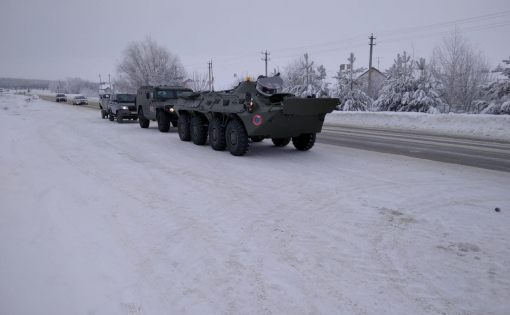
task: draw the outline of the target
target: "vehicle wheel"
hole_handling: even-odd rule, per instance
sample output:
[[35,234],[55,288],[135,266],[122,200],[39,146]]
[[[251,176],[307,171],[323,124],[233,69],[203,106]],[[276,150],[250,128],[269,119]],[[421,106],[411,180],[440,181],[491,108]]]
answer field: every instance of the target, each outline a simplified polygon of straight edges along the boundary
[[241,156],[245,154],[248,150],[249,144],[248,140],[248,136],[243,124],[240,120],[234,119],[231,119],[227,125],[226,132],[226,141],[227,147],[232,155],[237,156]]
[[162,112],[160,111],[157,115],[157,120],[158,128],[160,132],[168,132],[170,127],[170,120],[168,115],[164,112]]
[[226,131],[221,119],[217,117],[216,117],[210,122],[209,129],[209,139],[211,147],[215,150],[220,151],[225,150],[226,146]]
[[110,113],[108,116],[109,116],[109,120],[113,122],[115,118],[113,115],[113,114]]
[[206,122],[204,118],[200,116],[193,116],[191,119],[191,138],[194,144],[198,145],[202,145],[206,144],[207,140],[207,131]]
[[148,128],[150,123],[150,120],[146,119],[143,114],[143,110],[141,107],[138,112],[139,124],[141,128]]
[[190,125],[190,121],[189,114],[187,113],[181,113],[178,119],[178,130],[179,136],[182,141],[190,141],[191,139]]
[[124,118],[122,116],[118,114],[117,115],[117,123],[123,123]]
[[249,138],[252,140],[250,141],[255,142],[261,142],[265,139],[264,138],[263,136],[254,136]]
[[315,132],[310,134],[303,134],[297,137],[293,137],[292,140],[293,144],[297,150],[304,151],[311,149],[314,145],[316,137],[316,136]]
[[292,138],[289,137],[285,138],[272,138],[272,140],[273,144],[277,147],[284,147],[288,145],[290,143],[291,139]]

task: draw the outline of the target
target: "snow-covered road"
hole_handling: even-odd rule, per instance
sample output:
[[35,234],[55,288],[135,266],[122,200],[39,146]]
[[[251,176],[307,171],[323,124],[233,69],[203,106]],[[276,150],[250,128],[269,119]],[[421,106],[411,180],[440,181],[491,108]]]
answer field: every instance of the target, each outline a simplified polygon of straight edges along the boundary
[[252,145],[249,155],[241,157],[180,141],[174,129],[168,134],[160,133],[154,126],[144,131],[135,123],[117,124],[101,119],[98,111],[38,100],[27,103],[22,96],[0,94],[0,314],[366,314],[507,314],[510,307],[510,176],[506,173],[321,144],[306,152],[275,148],[267,141]]

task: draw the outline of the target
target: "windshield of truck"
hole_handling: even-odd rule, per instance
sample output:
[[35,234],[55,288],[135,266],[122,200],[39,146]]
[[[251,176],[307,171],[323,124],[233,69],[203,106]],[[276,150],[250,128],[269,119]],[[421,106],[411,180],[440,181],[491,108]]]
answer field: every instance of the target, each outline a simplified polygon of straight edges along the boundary
[[259,92],[264,95],[269,96],[270,96],[279,92],[278,91],[282,89],[283,84],[283,80],[279,76],[276,76],[272,77],[262,77],[257,80],[257,85],[256,87]]
[[58,94],[55,96],[59,97],[63,97],[66,95],[64,94]]
[[175,99],[183,92],[189,92],[189,90],[158,90],[156,94],[157,99],[162,101],[170,99]]
[[120,103],[134,103],[135,101],[135,97],[137,97],[133,94],[118,94],[116,95],[115,96],[115,100]]

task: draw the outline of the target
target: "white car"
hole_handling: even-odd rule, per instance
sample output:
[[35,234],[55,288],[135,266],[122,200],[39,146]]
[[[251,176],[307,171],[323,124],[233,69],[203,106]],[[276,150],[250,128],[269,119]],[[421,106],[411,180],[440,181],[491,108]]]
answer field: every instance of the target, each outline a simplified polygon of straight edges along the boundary
[[86,97],[81,95],[77,95],[72,98],[72,104],[75,105],[88,104],[87,98]]

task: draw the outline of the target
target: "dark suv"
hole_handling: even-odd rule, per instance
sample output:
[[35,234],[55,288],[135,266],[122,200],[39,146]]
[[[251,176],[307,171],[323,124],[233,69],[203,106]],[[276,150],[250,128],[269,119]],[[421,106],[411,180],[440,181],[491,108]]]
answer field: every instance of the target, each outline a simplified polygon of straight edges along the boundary
[[153,121],[157,121],[159,131],[164,132],[168,132],[171,124],[176,128],[178,117],[173,108],[174,104],[178,97],[182,92],[192,92],[192,90],[184,87],[176,86],[142,86],[138,91],[136,98],[136,105],[138,113],[139,123],[141,128],[148,128],[151,120]]
[[65,94],[59,93],[60,94],[56,94],[56,102],[66,102],[67,100],[67,98]]
[[114,121],[116,117],[117,123],[122,123],[124,119],[138,120],[138,114],[136,108],[135,102],[136,94],[112,94],[107,105],[107,109],[108,116],[110,121]]

